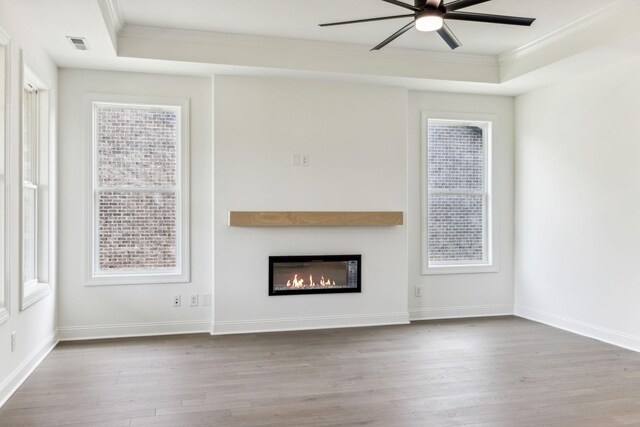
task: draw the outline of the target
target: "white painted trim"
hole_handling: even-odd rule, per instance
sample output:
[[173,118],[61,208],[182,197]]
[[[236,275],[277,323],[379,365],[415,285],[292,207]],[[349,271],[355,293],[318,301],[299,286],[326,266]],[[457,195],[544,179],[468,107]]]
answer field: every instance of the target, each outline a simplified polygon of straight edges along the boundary
[[397,313],[388,313],[353,315],[325,316],[291,318],[269,319],[250,320],[242,321],[213,321],[211,324],[211,335],[218,335],[291,331],[325,329],[360,327],[409,324],[409,315],[405,312],[399,312]]
[[0,310],[0,324],[4,323],[11,315],[11,300],[10,273],[9,275],[10,266],[7,260],[9,252],[9,240],[7,237],[7,231],[11,229],[9,222],[10,220],[9,203],[7,203],[8,193],[8,177],[10,176],[11,166],[9,160],[11,133],[10,112],[12,111],[11,94],[12,58],[11,51],[12,49],[10,36],[0,26],[0,43],[4,48],[4,100],[4,121],[3,126],[4,130],[2,152],[0,155],[1,166],[4,172],[4,177],[3,186],[0,192],[2,198],[0,204],[2,223],[0,223],[0,228],[3,242],[0,248],[0,292],[2,295]]
[[422,275],[428,276],[429,275],[439,275],[462,274],[498,273],[499,271],[498,265],[493,264],[466,264],[462,265],[452,265],[423,267]]
[[209,332],[213,331],[212,323],[214,322],[216,313],[214,298],[215,294],[216,268],[216,199],[217,201],[216,192],[215,170],[216,160],[216,125],[215,127],[216,119],[216,79],[214,75],[210,77],[211,83],[210,104],[211,108],[210,113],[211,132],[210,136],[211,152],[210,163],[213,167],[209,183],[210,185],[211,207],[209,220],[211,225],[211,232],[209,236],[211,243],[210,271],[209,269],[211,284],[207,290],[208,298],[208,305],[205,305],[205,294],[203,294],[202,302],[204,306],[210,307]]
[[[497,142],[494,131],[495,123],[499,118],[498,113],[464,112],[422,111],[421,118],[421,186],[421,205],[420,209],[421,221],[421,275],[456,274],[497,273],[500,269],[500,229],[498,207],[498,201],[501,196],[497,182],[494,178],[498,152],[495,148]],[[427,138],[428,120],[440,120],[466,122],[482,122],[488,124],[487,146],[485,150],[486,196],[488,201],[485,214],[487,221],[486,225],[488,229],[485,234],[487,251],[487,263],[459,265],[428,266],[426,246],[427,240],[427,206],[428,142]]]
[[[20,137],[20,148],[18,152],[18,182],[24,183],[22,174],[23,150],[22,130],[24,125],[22,121],[22,112],[24,101],[24,86],[27,81],[40,92],[36,108],[37,132],[35,151],[36,184],[40,181],[40,163],[46,160],[46,175],[44,179],[48,185],[51,181],[51,158],[43,159],[42,151],[49,153],[52,142],[49,131],[50,107],[48,92],[48,87],[27,54],[20,49],[20,73],[19,77],[20,87],[20,95],[18,104]],[[23,191],[24,185],[19,185],[18,190],[18,200],[20,200],[18,211],[18,227],[20,238],[18,242],[18,250],[19,268],[18,275],[20,286],[20,310],[25,310],[51,293],[52,288],[49,283],[34,281],[25,284],[23,276],[23,233],[24,225],[22,221],[23,217]],[[36,202],[36,224],[40,223],[44,214],[47,222],[47,234],[48,250],[44,254],[47,258],[46,262],[49,267],[47,276],[50,281],[52,277],[51,251],[53,236],[53,224],[51,207],[52,203],[52,192],[49,192],[48,211],[42,211]],[[40,254],[39,246],[42,237],[36,225],[36,253]],[[36,256],[36,275],[40,275],[40,256]]]
[[104,3],[108,11],[114,27],[114,31],[115,30],[117,34],[124,27],[125,23],[122,11],[120,5],[119,0],[99,0],[100,3]]
[[37,302],[42,299],[51,294],[52,288],[49,283],[44,283],[33,281],[23,285],[22,299],[21,302],[21,310],[24,310]]
[[498,60],[501,65],[514,62],[524,57],[532,54],[584,28],[606,19],[616,14],[623,12],[628,9],[639,4],[637,0],[614,0],[608,2],[601,8],[575,21],[546,34],[535,40],[517,48],[499,55]]
[[74,326],[58,327],[58,336],[60,341],[67,341],[116,338],[170,335],[200,333],[209,333],[210,323],[208,320],[196,320],[192,321],[157,322],[141,323]]
[[[190,100],[186,98],[171,98],[130,95],[87,93],[84,97],[85,122],[84,126],[85,148],[85,181],[83,222],[84,220],[84,258],[83,262],[84,286],[156,284],[177,283],[190,282],[190,122]],[[111,104],[109,103],[139,106],[149,106],[155,108],[170,108],[179,110],[178,133],[180,137],[178,154],[179,174],[177,208],[177,248],[179,266],[174,270],[163,272],[122,272],[118,274],[94,274],[94,255],[97,251],[95,228],[97,217],[94,196],[96,161],[94,146],[95,142],[95,126],[94,122],[95,104]]]
[[26,51],[20,49],[20,55],[21,71],[23,74],[20,81],[21,89],[24,85],[24,81],[28,81],[36,89],[40,91],[49,91],[52,86],[53,86],[51,76],[48,76],[37,64]]
[[410,321],[425,320],[450,319],[461,318],[486,317],[514,315],[513,305],[479,305],[477,306],[463,306],[441,307],[427,308],[409,309]]
[[17,390],[23,383],[28,378],[44,359],[58,343],[55,331],[25,359],[0,385],[0,407],[2,407],[6,402]]
[[98,4],[112,44],[115,53],[117,54],[118,44],[117,46],[119,32],[121,31],[125,24],[121,8],[118,0],[98,0]]
[[[20,72],[19,79],[20,93],[18,105],[19,115],[20,145],[18,166],[19,182],[24,184],[22,162],[23,164],[22,134],[23,122],[22,118],[24,85],[27,81],[39,91],[37,106],[37,125],[38,129],[35,153],[36,157],[35,166],[37,171],[36,184],[42,180],[51,187],[53,160],[50,153],[54,142],[53,137],[50,132],[51,126],[49,122],[51,107],[49,93],[49,86],[43,78],[43,74],[38,71],[33,62],[24,51],[20,49]],[[20,238],[18,243],[19,256],[20,310],[24,310],[50,294],[52,290],[53,273],[55,267],[52,262],[52,248],[56,248],[54,241],[55,225],[52,208],[53,196],[52,188],[48,193],[47,210],[42,209],[36,205],[36,224],[40,224],[44,215],[48,225],[48,232],[46,236],[47,250],[42,252],[41,236],[36,225],[36,246],[37,254],[44,255],[48,267],[47,278],[50,283],[33,281],[25,284],[23,277],[23,202],[23,191],[24,185],[18,185],[18,198],[20,202],[18,208],[19,234]],[[36,271],[38,276],[42,273],[41,264],[43,256],[36,256]],[[41,162],[46,164],[46,177],[42,178]]]
[[598,340],[612,345],[638,352],[640,352],[640,337],[620,332],[610,329],[547,312],[533,308],[516,305],[514,311],[515,315],[523,318],[541,323],[573,333]]

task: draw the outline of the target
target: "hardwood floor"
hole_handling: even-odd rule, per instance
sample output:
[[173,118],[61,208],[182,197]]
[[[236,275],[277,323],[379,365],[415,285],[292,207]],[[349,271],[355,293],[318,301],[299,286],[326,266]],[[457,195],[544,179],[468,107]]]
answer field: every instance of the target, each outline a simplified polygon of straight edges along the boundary
[[399,326],[226,336],[193,335],[67,343],[61,343],[0,411],[0,426],[72,425],[83,426],[357,426],[595,426],[640,425],[640,354],[518,318],[497,318],[420,322]]

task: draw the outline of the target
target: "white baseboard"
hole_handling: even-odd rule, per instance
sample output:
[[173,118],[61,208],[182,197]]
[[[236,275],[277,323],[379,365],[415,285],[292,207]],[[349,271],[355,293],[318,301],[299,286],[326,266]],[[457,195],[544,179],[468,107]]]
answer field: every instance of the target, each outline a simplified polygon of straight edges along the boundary
[[58,340],[55,331],[45,339],[6,379],[0,385],[0,407],[2,407],[6,402],[39,365],[57,344]]
[[150,336],[167,335],[197,333],[209,333],[210,321],[177,321],[175,322],[161,322],[141,323],[77,326],[59,327],[58,334],[60,341],[67,341],[97,339]]
[[409,317],[407,312],[401,313],[390,313],[357,315],[325,316],[302,318],[265,319],[259,320],[237,321],[219,321],[211,323],[211,335],[217,335],[288,331],[322,329],[358,327],[405,324],[409,324]]
[[640,352],[640,337],[627,334],[576,320],[542,311],[537,309],[516,305],[515,308],[515,315],[523,318],[541,323],[587,337],[630,350]]
[[428,320],[449,319],[460,318],[483,317],[513,315],[514,311],[512,305],[480,305],[476,306],[461,306],[447,307],[427,308],[409,309],[410,321],[423,320]]

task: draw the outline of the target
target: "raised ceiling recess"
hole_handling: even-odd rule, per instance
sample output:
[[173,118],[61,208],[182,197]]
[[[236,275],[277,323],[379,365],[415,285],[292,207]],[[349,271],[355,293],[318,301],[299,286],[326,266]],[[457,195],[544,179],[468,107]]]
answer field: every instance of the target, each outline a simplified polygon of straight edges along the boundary
[[466,12],[459,10],[469,7],[490,1],[491,0],[455,0],[445,4],[443,0],[415,0],[413,5],[396,0],[381,0],[411,11],[411,13],[346,21],[320,24],[321,27],[351,24],[394,19],[411,18],[411,21],[370,50],[379,50],[414,27],[420,31],[427,32],[436,31],[452,50],[461,47],[461,43],[444,21],[453,20],[524,26],[529,26],[536,20],[533,18]]

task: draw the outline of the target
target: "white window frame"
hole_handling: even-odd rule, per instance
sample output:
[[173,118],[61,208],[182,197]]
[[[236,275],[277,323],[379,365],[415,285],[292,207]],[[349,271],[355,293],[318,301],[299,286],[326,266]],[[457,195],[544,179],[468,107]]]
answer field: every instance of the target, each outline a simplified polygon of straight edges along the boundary
[[[497,218],[495,206],[494,170],[494,124],[498,115],[490,114],[435,112],[424,111],[422,115],[422,182],[421,186],[422,208],[422,275],[443,274],[494,273],[499,271],[498,258],[498,249]],[[484,260],[480,262],[470,262],[460,261],[444,263],[433,263],[429,262],[428,239],[428,197],[429,193],[428,182],[428,128],[429,122],[448,122],[463,125],[479,126],[483,128],[484,148],[484,191],[470,193],[462,192],[442,192],[446,194],[482,194],[484,198],[484,221],[483,232]]]
[[[51,280],[53,275],[51,257],[53,245],[53,222],[51,212],[51,164],[50,147],[51,141],[50,128],[50,100],[48,88],[26,55],[21,51],[22,63],[20,81],[20,143],[18,171],[20,184],[19,189],[19,242],[20,262],[19,279],[21,292],[20,299],[20,309],[24,310],[50,294],[52,290]],[[36,210],[36,230],[46,230],[42,232],[36,231],[36,266],[36,279],[28,282],[24,282],[23,223],[24,210],[23,199],[24,180],[23,173],[23,124],[24,88],[27,84],[37,91],[36,114],[34,129],[37,141],[33,150],[36,179],[37,184],[48,187],[46,191],[37,191]]]
[[8,240],[6,233],[8,216],[6,198],[7,193],[6,189],[8,170],[7,156],[9,144],[8,145],[9,137],[8,114],[10,102],[10,56],[11,49],[9,35],[0,27],[0,62],[1,72],[4,77],[0,82],[2,86],[0,93],[0,236],[2,243],[0,246],[0,324],[4,323],[10,316],[10,308],[9,304],[10,300],[9,288],[6,273],[6,259]]
[[[34,190],[33,223],[33,250],[34,278],[28,281],[23,276],[23,287],[30,288],[34,286],[38,283],[38,263],[39,259],[38,254],[39,244],[38,240],[39,236],[38,217],[39,205],[38,201],[39,195],[38,189],[39,175],[39,141],[40,137],[39,133],[39,124],[41,119],[39,114],[40,94],[39,90],[30,83],[25,81],[22,91],[23,100],[22,103],[23,109],[25,106],[25,92],[30,92],[32,97],[30,101],[32,104],[31,124],[22,123],[22,132],[24,132],[24,127],[27,126],[31,127],[31,152],[32,158],[31,162],[32,172],[32,177],[29,179],[23,175],[22,184],[22,194],[24,195],[26,191]],[[23,140],[22,144],[24,149],[25,140]],[[25,225],[23,220],[23,232]],[[24,204],[23,206],[23,215],[24,213]],[[25,162],[23,157],[22,162]]]
[[[190,282],[189,234],[189,99],[160,98],[154,97],[98,94],[86,94],[84,99],[85,107],[85,138],[86,142],[85,175],[85,255],[84,266],[85,286],[183,283]],[[177,268],[169,270],[153,270],[101,271],[97,268],[98,242],[98,220],[97,197],[99,189],[97,178],[97,129],[94,115],[100,106],[122,106],[128,108],[159,109],[165,111],[170,110],[178,113],[177,174],[176,192],[177,198],[176,258]],[[127,188],[126,191],[143,192],[149,189],[136,189]]]

